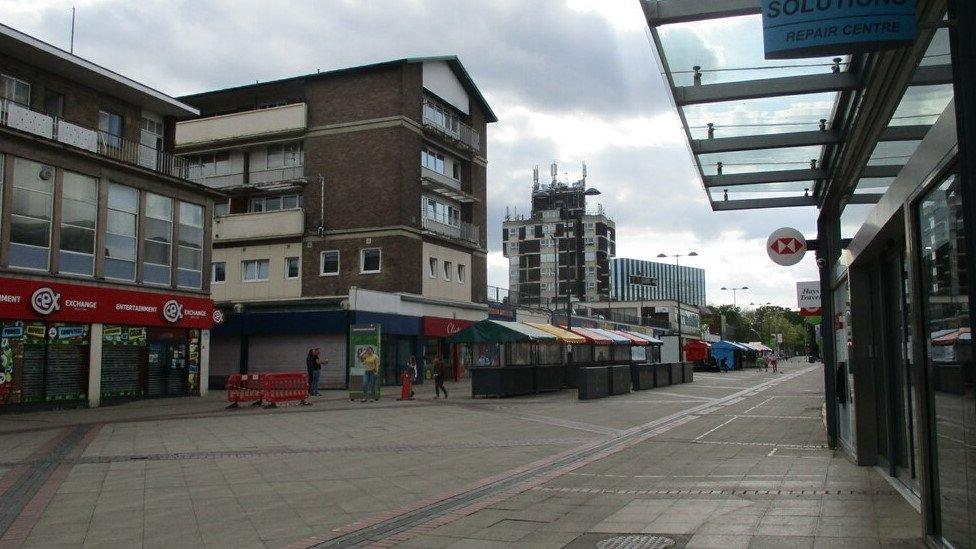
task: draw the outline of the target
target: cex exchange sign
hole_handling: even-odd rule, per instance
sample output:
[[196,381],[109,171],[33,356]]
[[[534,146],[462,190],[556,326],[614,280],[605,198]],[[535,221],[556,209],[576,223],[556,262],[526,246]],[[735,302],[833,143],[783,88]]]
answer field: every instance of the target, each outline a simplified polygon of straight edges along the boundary
[[770,258],[776,263],[783,266],[791,266],[800,262],[804,256],[807,250],[807,243],[805,238],[798,230],[791,228],[780,228],[772,233],[767,241],[767,252]]

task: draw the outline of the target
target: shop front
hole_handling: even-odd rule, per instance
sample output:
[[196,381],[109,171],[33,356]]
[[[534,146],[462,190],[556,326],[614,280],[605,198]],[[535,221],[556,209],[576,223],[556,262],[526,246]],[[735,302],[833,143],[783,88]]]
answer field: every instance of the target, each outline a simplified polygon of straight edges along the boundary
[[[473,321],[439,317],[425,316],[422,320],[424,370],[429,371],[432,366],[434,358],[439,356],[450,364],[453,374],[453,379],[456,381],[467,376],[473,364],[474,359],[472,350],[469,345],[453,345],[447,342],[447,338],[473,325]],[[430,371],[430,375],[425,377],[431,378],[434,372]]]
[[206,391],[206,384],[201,385],[201,374],[208,366],[206,344],[213,321],[212,301],[204,298],[25,279],[4,278],[0,292],[0,410],[14,406],[48,403],[97,406],[103,399],[196,395]]

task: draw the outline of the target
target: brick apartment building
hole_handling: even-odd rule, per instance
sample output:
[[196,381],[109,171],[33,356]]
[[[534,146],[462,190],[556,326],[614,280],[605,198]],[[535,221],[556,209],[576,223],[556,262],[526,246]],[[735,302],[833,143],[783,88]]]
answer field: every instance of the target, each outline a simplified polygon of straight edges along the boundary
[[197,114],[189,105],[9,27],[0,27],[0,392],[0,410],[23,405],[98,405],[105,399],[197,394],[207,392],[208,344],[213,312],[205,266],[210,262],[210,223],[213,200],[222,194],[186,179],[186,165],[162,146],[176,119]]
[[349,324],[377,322],[383,329],[385,381],[392,382],[409,356],[448,352],[438,341],[469,322],[486,317],[486,126],[497,119],[456,56],[391,61],[186,96],[180,99],[199,109],[202,115],[179,122],[173,137],[176,150],[189,161],[192,179],[229,194],[229,202],[217,206],[214,223],[213,298],[229,315],[214,337],[214,377],[234,372],[302,368],[308,347],[321,346],[330,363],[323,373],[323,386],[342,387],[346,382],[346,338]]

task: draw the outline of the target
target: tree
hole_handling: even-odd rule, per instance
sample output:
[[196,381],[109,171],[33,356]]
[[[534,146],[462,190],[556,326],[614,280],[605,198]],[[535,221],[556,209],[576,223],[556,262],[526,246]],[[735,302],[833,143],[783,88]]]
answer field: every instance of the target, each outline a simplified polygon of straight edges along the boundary
[[[723,339],[742,342],[759,341],[772,348],[795,352],[801,351],[807,346],[809,333],[802,316],[796,311],[773,305],[759,307],[755,310],[744,310],[731,305],[712,306],[725,319],[725,329],[723,333]],[[775,334],[783,334],[783,344],[777,343]]]

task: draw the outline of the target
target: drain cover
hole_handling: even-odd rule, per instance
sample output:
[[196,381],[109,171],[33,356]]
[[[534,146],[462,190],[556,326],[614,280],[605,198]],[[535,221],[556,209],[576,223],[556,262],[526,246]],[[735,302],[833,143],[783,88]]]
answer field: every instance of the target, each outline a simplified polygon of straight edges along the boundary
[[663,549],[672,547],[676,544],[673,539],[661,536],[641,535],[629,535],[627,536],[618,536],[602,540],[596,543],[597,549]]

